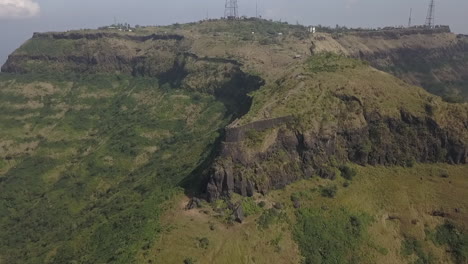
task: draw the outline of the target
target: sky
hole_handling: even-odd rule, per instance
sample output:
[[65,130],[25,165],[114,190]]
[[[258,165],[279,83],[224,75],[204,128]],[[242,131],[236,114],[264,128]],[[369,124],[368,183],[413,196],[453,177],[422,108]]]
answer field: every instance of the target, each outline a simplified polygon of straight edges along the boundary
[[[4,63],[8,56],[23,43],[32,36],[33,32],[58,31],[64,31],[74,29],[95,28],[113,23],[115,18],[119,22],[126,22],[132,25],[162,25],[197,21],[207,17],[216,18],[223,16],[225,0],[0,0],[0,65]],[[349,27],[377,27],[406,25],[409,17],[409,9],[413,8],[413,24],[424,24],[428,6],[430,0],[276,0],[238,0],[240,15],[255,16],[257,5],[259,14],[264,18],[308,25],[345,25]],[[436,24],[450,25],[453,32],[468,34],[468,0],[436,0]]]

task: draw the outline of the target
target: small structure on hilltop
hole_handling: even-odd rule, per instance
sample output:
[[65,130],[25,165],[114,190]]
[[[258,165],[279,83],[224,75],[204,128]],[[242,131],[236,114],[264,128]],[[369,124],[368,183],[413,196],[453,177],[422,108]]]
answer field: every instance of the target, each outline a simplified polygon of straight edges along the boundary
[[109,26],[100,27],[97,29],[104,30],[115,30],[122,31],[131,32],[135,31],[135,28],[132,28],[130,24],[126,23],[115,23]]

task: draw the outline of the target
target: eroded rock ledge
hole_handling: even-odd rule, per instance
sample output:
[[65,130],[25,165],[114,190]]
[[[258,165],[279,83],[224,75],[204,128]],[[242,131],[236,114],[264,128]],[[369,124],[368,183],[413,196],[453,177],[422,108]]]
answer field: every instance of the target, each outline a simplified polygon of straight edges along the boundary
[[[336,178],[336,169],[332,164],[351,162],[363,165],[389,165],[410,166],[415,162],[431,163],[440,162],[446,162],[454,164],[468,164],[468,148],[465,144],[449,131],[443,129],[430,117],[420,118],[402,110],[400,118],[386,118],[375,112],[365,114],[366,126],[359,129],[350,129],[346,127],[334,128],[323,128],[319,134],[308,131],[300,131],[296,129],[291,117],[256,122],[242,127],[226,129],[226,139],[223,143],[220,155],[211,168],[206,191],[208,200],[212,201],[224,196],[228,196],[232,193],[236,193],[246,196],[252,196],[255,192],[265,193],[271,190],[282,188],[296,180],[311,178],[314,174],[324,178]],[[274,129],[266,134],[274,135],[274,142],[265,150],[248,148],[245,144],[245,135],[249,130],[264,131]]]

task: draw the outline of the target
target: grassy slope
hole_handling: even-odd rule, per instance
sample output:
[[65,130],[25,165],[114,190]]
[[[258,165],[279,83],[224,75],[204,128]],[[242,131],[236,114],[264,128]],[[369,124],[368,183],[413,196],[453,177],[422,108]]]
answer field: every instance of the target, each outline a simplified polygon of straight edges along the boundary
[[420,88],[408,85],[394,77],[388,74],[376,70],[359,61],[330,53],[324,53],[310,58],[303,66],[286,73],[279,83],[271,85],[253,93],[254,103],[252,110],[244,119],[258,119],[267,112],[272,117],[276,117],[294,114],[299,115],[317,115],[332,111],[341,102],[333,94],[352,95],[360,99],[369,110],[377,110],[383,114],[390,116],[395,116],[399,114],[399,108],[404,107],[416,114],[424,113],[424,104],[431,96]]
[[[323,124],[334,124],[350,128],[362,126],[365,122],[362,118],[362,111],[369,113],[376,111],[382,116],[398,118],[402,109],[418,117],[429,116],[437,121],[442,128],[450,128],[452,132],[456,132],[463,141],[468,142],[468,134],[464,133],[465,129],[462,120],[468,120],[468,103],[458,104],[445,103],[438,97],[430,94],[423,89],[406,83],[389,74],[377,70],[360,61],[329,53],[324,53],[309,58],[304,64],[293,68],[286,72],[277,82],[269,84],[252,93],[253,101],[251,111],[242,118],[239,123],[243,124],[258,120],[293,115],[300,120],[299,127],[303,129],[318,129]],[[356,101],[354,106],[346,106],[338,96],[354,97],[362,103],[362,108]],[[347,114],[345,123],[336,124],[343,111]],[[432,110],[428,115],[428,108]]]
[[[447,220],[453,221],[466,235],[468,225],[467,166],[453,166],[442,164],[418,165],[412,168],[359,167],[354,165],[358,175],[350,182],[349,188],[341,187],[345,180],[340,178],[335,181],[324,180],[316,177],[293,184],[282,190],[274,191],[264,197],[256,196],[256,202],[266,201],[266,207],[247,219],[243,224],[227,224],[209,207],[187,211],[182,208],[188,200],[182,194],[163,218],[163,222],[166,230],[159,241],[150,249],[146,259],[153,259],[157,263],[180,263],[188,257],[199,261],[195,263],[270,263],[281,259],[280,263],[298,263],[300,256],[296,243],[292,239],[297,220],[296,216],[298,211],[304,212],[308,211],[317,212],[315,222],[325,221],[325,226],[314,227],[315,236],[322,237],[320,245],[338,249],[329,256],[345,255],[346,262],[350,260],[349,244],[339,245],[342,241],[337,241],[328,236],[343,232],[343,240],[354,244],[353,256],[360,256],[359,263],[411,263],[419,258],[414,254],[405,256],[402,249],[405,239],[413,238],[421,242],[424,254],[432,254],[433,263],[455,263],[450,253],[446,252],[444,246],[437,245],[431,239],[430,233]],[[287,218],[264,229],[258,224],[260,216],[276,202],[281,202],[284,206],[283,212],[287,213]],[[361,215],[360,219],[364,219],[362,235],[353,243],[346,239],[353,234],[350,230],[342,229],[343,223],[351,215]],[[321,187],[336,185],[338,189],[335,198],[321,197]],[[291,199],[291,195],[298,196],[302,205],[301,209],[294,209]],[[445,218],[429,215],[434,209],[445,212],[450,215]],[[200,247],[198,240],[206,236],[210,242],[206,249]],[[448,178],[441,177],[441,173],[448,173]],[[330,260],[322,263],[343,263]],[[210,230],[210,226],[215,226],[214,231]],[[456,207],[460,213],[454,212]]]
[[158,236],[160,231],[159,216],[163,210],[165,202],[174,193],[176,184],[191,173],[209,151],[218,135],[217,130],[226,124],[225,110],[223,105],[210,96],[189,93],[159,85],[154,79],[136,79],[119,76],[89,76],[83,79],[72,77],[10,76],[2,74],[0,85],[0,107],[2,111],[0,138],[0,227],[0,258],[5,263],[65,263],[71,261],[98,263],[110,261],[116,263],[132,263],[136,253]]

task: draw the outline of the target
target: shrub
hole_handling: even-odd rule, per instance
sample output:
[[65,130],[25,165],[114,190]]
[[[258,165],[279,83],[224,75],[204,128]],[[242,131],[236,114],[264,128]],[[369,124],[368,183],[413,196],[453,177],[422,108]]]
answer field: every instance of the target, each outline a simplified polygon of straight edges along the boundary
[[277,209],[273,208],[272,208],[268,210],[267,210],[261,215],[257,221],[258,227],[262,229],[266,229],[270,227],[272,225],[280,222],[284,220],[286,220],[286,214]]
[[450,222],[446,222],[446,223],[437,227],[433,236],[432,239],[435,244],[448,246],[457,264],[458,263],[468,263],[468,234],[463,234],[465,233],[460,232],[454,224]]
[[336,196],[337,190],[338,190],[336,185],[329,185],[327,186],[322,188],[321,193],[322,196],[325,197],[330,198],[334,198]]
[[346,165],[344,165],[340,167],[341,175],[344,178],[348,180],[352,180],[357,174],[357,171],[355,169],[350,167]]
[[412,167],[415,165],[415,161],[414,158],[410,157],[412,158],[407,158],[405,161],[405,167],[411,168]]
[[204,237],[203,238],[199,238],[198,240],[198,244],[200,248],[207,249],[209,246],[210,242],[208,238]]
[[192,258],[187,258],[182,262],[185,264],[195,264],[196,262],[197,261]]
[[261,146],[262,143],[264,138],[264,134],[262,132],[252,129],[248,131],[247,131],[245,140],[248,147],[256,147]]
[[339,170],[335,168],[329,167],[322,167],[318,172],[319,176],[324,179],[335,180],[336,178],[336,176],[339,172]]
[[299,201],[300,199],[300,195],[299,193],[295,193],[290,196],[292,197],[290,197],[292,202]]
[[252,197],[247,197],[249,198],[243,198],[242,202],[242,206],[244,213],[245,216],[255,215],[261,211],[261,209],[255,202]]
[[421,242],[419,240],[412,238],[406,238],[403,242],[401,251],[402,255],[406,256],[410,256],[414,254],[417,256],[417,260],[413,263],[422,264],[431,264],[436,262],[434,262],[434,258],[430,253],[429,255],[424,252]]

